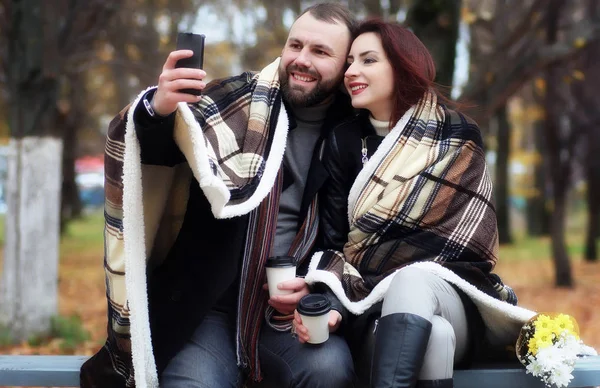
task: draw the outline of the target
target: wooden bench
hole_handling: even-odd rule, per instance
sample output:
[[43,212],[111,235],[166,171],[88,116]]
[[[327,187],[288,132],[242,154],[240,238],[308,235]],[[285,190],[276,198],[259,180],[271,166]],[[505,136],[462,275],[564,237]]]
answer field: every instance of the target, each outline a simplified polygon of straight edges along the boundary
[[[79,367],[87,358],[86,356],[0,355],[0,386],[28,386],[79,387]],[[454,380],[454,387],[459,388],[542,388],[545,386],[537,379],[525,373],[524,368],[519,365],[511,364],[510,366],[504,365],[495,365],[491,367],[482,366],[474,369],[455,371]],[[591,387],[600,386],[600,356],[579,359],[574,372],[574,378],[569,387]]]

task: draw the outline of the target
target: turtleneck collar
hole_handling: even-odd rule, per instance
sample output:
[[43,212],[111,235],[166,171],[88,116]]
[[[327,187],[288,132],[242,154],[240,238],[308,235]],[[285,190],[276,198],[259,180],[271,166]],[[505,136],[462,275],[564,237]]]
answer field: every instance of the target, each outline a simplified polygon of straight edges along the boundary
[[389,123],[388,121],[384,121],[376,120],[373,116],[369,115],[369,118],[370,122],[374,128],[378,136],[386,136],[389,132]]
[[331,100],[325,103],[316,106],[306,107],[299,107],[291,105],[289,106],[292,111],[295,119],[298,121],[309,123],[314,123],[321,122],[325,119],[328,109],[333,102],[333,98]]

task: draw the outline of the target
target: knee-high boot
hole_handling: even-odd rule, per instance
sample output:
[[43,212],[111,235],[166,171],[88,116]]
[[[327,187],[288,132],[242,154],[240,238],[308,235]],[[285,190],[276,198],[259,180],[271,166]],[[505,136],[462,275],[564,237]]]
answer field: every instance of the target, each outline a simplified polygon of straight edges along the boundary
[[429,380],[418,380],[417,383],[416,388],[453,388],[453,380],[454,379],[450,378],[449,379]]
[[431,322],[415,314],[403,313],[395,313],[380,318],[377,326],[371,374],[371,388],[414,388],[423,362],[432,327]]

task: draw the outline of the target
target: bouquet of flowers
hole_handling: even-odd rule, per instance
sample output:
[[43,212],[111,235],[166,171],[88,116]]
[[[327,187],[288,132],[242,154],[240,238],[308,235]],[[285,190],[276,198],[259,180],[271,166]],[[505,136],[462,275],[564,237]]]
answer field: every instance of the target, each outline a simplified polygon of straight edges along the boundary
[[522,364],[526,366],[526,371],[534,376],[539,377],[547,387],[567,387],[573,377],[572,373],[577,357],[586,347],[579,338],[579,328],[574,318],[565,314],[537,314],[522,328],[516,346],[517,357]]

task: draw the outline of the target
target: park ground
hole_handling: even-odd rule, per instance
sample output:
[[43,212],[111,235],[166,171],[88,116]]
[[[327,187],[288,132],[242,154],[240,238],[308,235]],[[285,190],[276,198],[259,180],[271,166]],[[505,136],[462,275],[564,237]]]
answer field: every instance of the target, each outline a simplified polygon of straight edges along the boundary
[[[34,338],[19,344],[8,344],[0,335],[0,354],[80,354],[91,355],[103,344],[106,333],[106,306],[103,266],[102,221],[102,212],[97,212],[71,223],[61,243],[61,257],[59,273],[59,301],[60,317],[56,325],[54,338]],[[568,245],[571,256],[575,287],[568,289],[554,287],[554,269],[551,257],[549,238],[525,238],[516,233],[515,244],[501,247],[499,261],[495,270],[517,293],[520,305],[540,312],[561,312],[571,314],[579,322],[581,338],[589,345],[600,350],[600,310],[596,306],[600,306],[600,263],[588,263],[582,260],[584,225],[581,216],[569,219]]]

